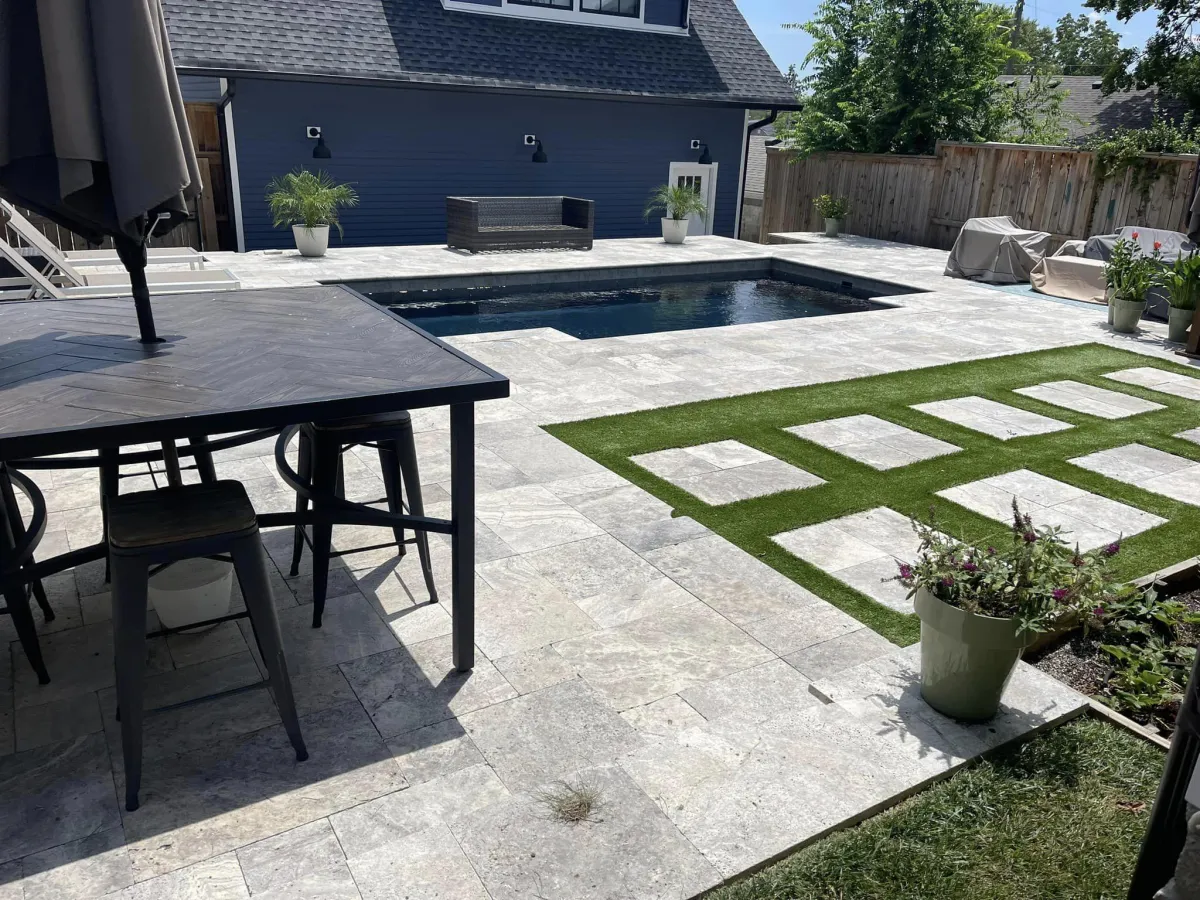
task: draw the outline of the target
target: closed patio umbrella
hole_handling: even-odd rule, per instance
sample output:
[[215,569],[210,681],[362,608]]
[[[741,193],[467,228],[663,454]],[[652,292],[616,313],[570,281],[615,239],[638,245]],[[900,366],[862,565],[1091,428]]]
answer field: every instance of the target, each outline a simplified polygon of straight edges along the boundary
[[200,195],[201,182],[159,0],[0,0],[0,196],[34,211],[95,243],[110,235],[121,260],[129,272],[143,342],[157,341],[145,275],[147,237],[164,233],[187,216],[187,201]]

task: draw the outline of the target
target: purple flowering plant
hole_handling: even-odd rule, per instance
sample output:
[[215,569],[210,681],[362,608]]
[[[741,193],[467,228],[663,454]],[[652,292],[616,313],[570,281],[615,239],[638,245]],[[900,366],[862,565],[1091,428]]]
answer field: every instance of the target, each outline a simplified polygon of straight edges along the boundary
[[949,605],[980,615],[1014,619],[1022,632],[1041,633],[1079,622],[1083,617],[1123,596],[1132,589],[1115,582],[1108,570],[1109,561],[1120,552],[1120,541],[1086,553],[1062,540],[1059,527],[1037,527],[1014,499],[1008,541],[997,540],[983,550],[945,535],[934,525],[913,521],[920,545],[915,563],[901,563],[896,579],[909,589],[910,598],[922,587]]

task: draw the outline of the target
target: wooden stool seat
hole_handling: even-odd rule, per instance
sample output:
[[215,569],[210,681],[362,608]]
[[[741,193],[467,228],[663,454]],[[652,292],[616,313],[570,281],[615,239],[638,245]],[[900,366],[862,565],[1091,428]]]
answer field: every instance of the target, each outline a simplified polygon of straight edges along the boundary
[[236,481],[224,480],[211,483],[165,488],[113,497],[109,501],[109,543],[115,551],[204,539],[254,528],[257,522],[253,507],[242,484]]

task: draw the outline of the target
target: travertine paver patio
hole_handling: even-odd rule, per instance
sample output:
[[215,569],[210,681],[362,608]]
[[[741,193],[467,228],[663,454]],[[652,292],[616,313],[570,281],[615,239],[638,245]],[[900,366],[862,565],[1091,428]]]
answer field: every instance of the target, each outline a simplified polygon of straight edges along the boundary
[[825,483],[821,478],[735,440],[725,440],[696,446],[658,451],[632,457],[633,462],[711,505],[720,505],[790,490],[802,489]]
[[1013,392],[1053,405],[1106,419],[1118,419],[1165,408],[1163,405],[1126,394],[1074,381],[1066,380],[1045,383],[1017,389]]
[[976,396],[958,398],[914,405],[914,409],[961,426],[1004,440],[1055,432],[1072,428],[1070,424],[1001,403]]
[[957,452],[961,449],[954,445],[871,415],[856,415],[785,428],[789,433],[827,448],[881,471],[904,466],[921,461]]
[[1011,522],[1013,499],[1017,501],[1022,512],[1028,513],[1036,526],[1062,528],[1062,540],[1077,544],[1085,551],[1115,543],[1122,537],[1139,533],[1166,522],[1162,518],[1028,470],[1023,469],[937,492],[939,496],[999,522]]
[[[295,764],[268,693],[256,690],[148,719],[142,808],[129,814],[120,807],[121,755],[112,699],[111,630],[102,566],[90,564],[46,581],[58,619],[39,628],[53,683],[38,688],[18,647],[0,668],[0,897],[25,900],[115,897],[124,900],[335,898],[683,898],[917,789],[986,749],[1083,710],[1084,699],[1027,666],[1018,668],[1000,718],[986,726],[960,726],[933,713],[917,699],[914,648],[898,650],[772,568],[541,431],[545,423],[1097,340],[1171,358],[1149,324],[1141,337],[1112,336],[1100,311],[1018,297],[943,278],[945,252],[854,239],[805,244],[770,248],[705,237],[671,249],[657,241],[598,241],[595,253],[470,257],[437,248],[338,248],[311,264],[290,254],[214,255],[249,287],[325,280],[777,257],[926,288],[879,312],[587,341],[548,329],[456,338],[453,343],[514,379],[514,397],[478,408],[478,666],[468,678],[450,671],[448,609],[426,603],[414,552],[397,562],[385,549],[343,557],[332,572],[324,628],[310,628],[311,568],[272,578],[310,760]],[[234,625],[151,643],[146,701],[157,706],[259,679],[253,643]],[[63,472],[38,473],[51,510],[43,554],[94,542],[100,522],[93,475]],[[436,410],[413,413],[428,512],[441,516],[448,498],[448,416]],[[242,480],[259,510],[289,509],[294,497],[277,478],[267,442],[218,457],[218,473]],[[597,821],[572,828],[551,821],[537,793],[556,778],[596,785],[605,803]],[[345,454],[348,493],[357,500],[383,495],[374,460]],[[436,578],[447,593],[449,549],[441,538],[432,547]],[[338,528],[339,548],[379,541],[367,528]],[[266,535],[271,557],[285,566],[291,535],[277,530]],[[125,491],[149,485],[145,476],[124,482]]]
[[908,517],[885,506],[774,535],[772,539],[790,552],[890,608],[911,613],[914,605],[907,597],[907,590],[895,580],[898,563],[913,562],[919,546],[919,539]]
[[1169,498],[1194,505],[1200,505],[1200,463],[1153,448],[1134,443],[1072,459],[1068,461],[1088,470]]
[[1172,372],[1168,372],[1151,367],[1138,367],[1106,374],[1104,377],[1123,383],[1134,385],[1167,394],[1193,400],[1200,400],[1200,386],[1195,379]]

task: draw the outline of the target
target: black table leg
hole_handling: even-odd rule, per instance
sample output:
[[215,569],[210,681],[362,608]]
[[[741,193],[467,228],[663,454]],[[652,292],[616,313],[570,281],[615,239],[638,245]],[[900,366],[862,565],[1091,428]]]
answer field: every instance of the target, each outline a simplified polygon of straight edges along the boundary
[[474,574],[475,540],[474,430],[473,403],[463,403],[450,406],[452,559],[452,577],[453,657],[455,669],[460,672],[472,670],[474,663],[474,616],[475,594]]

